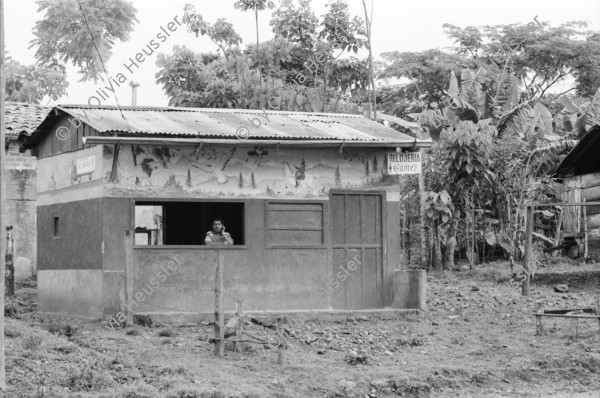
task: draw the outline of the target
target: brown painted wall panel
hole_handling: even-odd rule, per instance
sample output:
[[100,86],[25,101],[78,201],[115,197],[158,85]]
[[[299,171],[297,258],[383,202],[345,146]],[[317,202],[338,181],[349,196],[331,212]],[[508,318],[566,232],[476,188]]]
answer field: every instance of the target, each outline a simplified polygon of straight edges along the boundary
[[[103,207],[101,198],[64,203],[37,207],[38,255],[38,270],[65,270],[102,269],[102,263],[103,259],[102,250],[103,235],[102,218]],[[58,236],[54,236],[54,216],[59,217]]]
[[378,261],[378,253],[380,249],[374,249],[364,249],[362,257],[362,264],[359,266],[362,271],[362,289],[363,293],[362,302],[362,308],[377,308],[381,305],[383,292],[381,289],[379,278],[377,278],[379,272]]
[[[246,215],[247,229],[246,244],[248,248],[232,248],[224,250],[225,269],[224,273],[225,309],[234,310],[236,296],[253,305],[264,309],[276,309],[329,308],[329,299],[323,292],[330,273],[328,269],[327,249],[265,249],[265,200],[255,199],[246,201]],[[143,302],[139,301],[133,311],[166,311],[156,306],[176,309],[182,311],[214,311],[214,278],[216,251],[206,246],[190,248],[171,248],[163,246],[151,248],[134,248],[134,256],[136,269],[133,295],[140,293],[139,297],[145,297]],[[104,231],[106,248],[105,257],[105,267],[117,268],[125,254],[119,241],[128,221],[129,198],[115,198],[104,203],[106,227]],[[176,257],[181,262],[176,271],[166,275],[164,269]],[[112,303],[104,309],[108,313],[114,310],[116,298],[105,298],[105,303]],[[245,306],[250,310],[257,310],[250,306]]]
[[114,198],[103,197],[104,242],[105,246],[104,261],[104,271],[125,271],[125,251],[124,242],[126,230],[131,228],[129,213],[132,199]]
[[345,204],[344,197],[340,195],[333,195],[330,200],[330,211],[331,213],[333,244],[344,244],[346,241],[345,225],[344,221],[345,213]]
[[323,224],[323,215],[322,211],[274,211],[270,208],[269,219],[269,228],[283,228],[287,227],[306,228],[322,228]]
[[360,219],[361,217],[361,200],[360,196],[356,195],[346,195],[345,198],[345,220],[354,220],[359,222],[347,222],[345,226],[346,230],[345,241],[346,244],[350,244],[361,243]]
[[323,245],[323,231],[290,230],[268,230],[267,234],[267,238],[269,245]]
[[[233,249],[224,251],[224,307],[226,311],[234,311],[236,298],[245,300],[247,310],[281,310],[311,308],[327,308],[328,304],[319,291],[320,283],[326,279],[326,250],[274,249],[268,250],[259,257],[257,252]],[[210,312],[214,311],[214,280],[216,261],[216,250],[180,249],[134,249],[134,255],[136,267],[133,294],[134,299],[138,292],[147,293],[153,291],[144,302],[139,302],[139,311],[165,311],[159,307],[171,308],[180,311],[193,311]],[[168,263],[175,260],[179,262],[174,272],[169,272]]]
[[331,292],[331,306],[335,309],[346,309],[346,285],[345,281],[341,281],[337,274],[338,272],[342,272],[340,267],[344,267],[346,263],[346,249],[333,249],[332,259],[333,259],[332,267],[329,278],[327,280],[327,285],[326,289]]

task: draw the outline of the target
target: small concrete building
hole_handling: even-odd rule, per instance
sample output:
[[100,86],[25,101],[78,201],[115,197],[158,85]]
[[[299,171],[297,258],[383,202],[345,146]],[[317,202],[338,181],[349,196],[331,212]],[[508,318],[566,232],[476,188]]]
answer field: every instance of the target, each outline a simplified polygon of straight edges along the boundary
[[[600,161],[598,157],[600,153],[600,125],[595,125],[570,152],[561,163],[553,176],[563,180],[562,201],[570,203],[591,202],[600,202]],[[570,248],[568,254],[572,257],[578,257],[584,254],[584,241],[587,237],[588,245],[588,257],[600,258],[600,205],[585,206],[586,221],[583,221],[583,208],[579,206],[564,206],[563,239],[567,241],[572,241],[576,244]],[[586,231],[584,224],[588,227]]]
[[[224,262],[224,309],[233,310],[237,298],[252,304],[249,310],[351,310],[411,306],[411,285],[399,294],[394,294],[394,271],[401,268],[399,252],[399,198],[398,177],[386,175],[388,152],[415,151],[431,145],[430,140],[419,140],[358,115],[307,113],[226,109],[56,106],[23,146],[38,157],[37,201],[39,310],[99,318],[111,316],[128,308],[136,314],[174,312],[214,312],[215,263],[220,249]],[[235,243],[229,246],[204,245],[204,239],[215,217],[221,218]],[[398,286],[410,280],[399,278]]]

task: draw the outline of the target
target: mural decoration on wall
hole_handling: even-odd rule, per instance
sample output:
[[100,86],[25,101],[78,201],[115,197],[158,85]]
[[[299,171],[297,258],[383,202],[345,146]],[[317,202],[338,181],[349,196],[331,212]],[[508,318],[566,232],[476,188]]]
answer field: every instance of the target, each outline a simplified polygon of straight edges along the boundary
[[[199,147],[184,146],[176,147],[141,145],[124,145],[119,152],[117,162],[114,162],[112,147],[105,146],[103,151],[104,163],[103,168],[106,193],[115,196],[169,196],[220,197],[224,196],[278,198],[276,197],[327,198],[330,188],[361,189],[370,189],[397,184],[397,180],[384,175],[385,151],[367,149],[356,151],[344,150],[342,154],[336,149],[317,149],[311,150],[212,146],[208,145]],[[117,165],[116,181],[109,182],[113,165]]]
[[90,182],[99,183],[104,176],[101,147],[93,147],[82,150],[64,153],[59,156],[46,157],[38,160],[38,166],[37,193],[61,190],[65,188],[83,188],[89,185]]

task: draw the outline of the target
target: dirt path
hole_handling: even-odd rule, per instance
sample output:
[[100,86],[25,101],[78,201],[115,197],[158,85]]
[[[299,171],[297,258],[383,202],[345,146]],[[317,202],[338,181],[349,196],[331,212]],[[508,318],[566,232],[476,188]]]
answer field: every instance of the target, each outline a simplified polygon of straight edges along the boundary
[[[288,354],[289,366],[277,366],[277,351],[247,344],[241,352],[235,352],[228,346],[224,360],[212,356],[213,346],[207,342],[213,333],[210,325],[176,328],[162,327],[109,330],[103,324],[71,320],[56,320],[51,322],[36,313],[22,314],[20,319],[9,318],[7,322],[7,369],[10,388],[9,397],[124,397],[128,398],[263,397],[530,397],[579,397],[578,393],[600,390],[600,339],[597,322],[581,321],[578,326],[566,320],[551,320],[547,324],[548,335],[535,337],[535,322],[531,315],[537,302],[544,302],[547,307],[570,307],[591,306],[600,293],[600,289],[588,289],[564,294],[554,293],[550,287],[535,286],[531,297],[523,298],[516,289],[487,272],[431,276],[428,287],[429,317],[407,321],[387,321],[359,319],[335,323],[296,323]],[[263,338],[272,338],[271,334],[253,326],[249,332]]]

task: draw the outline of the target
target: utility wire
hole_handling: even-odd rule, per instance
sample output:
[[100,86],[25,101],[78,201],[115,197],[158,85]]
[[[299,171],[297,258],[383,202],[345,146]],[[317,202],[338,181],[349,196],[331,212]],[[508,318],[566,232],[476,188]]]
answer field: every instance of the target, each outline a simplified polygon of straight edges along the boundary
[[[108,81],[110,82],[110,78],[108,74],[103,60],[100,52],[97,46],[95,38],[91,29],[88,22],[87,17],[85,13],[81,4],[80,0],[76,0],[78,4],[83,16],[85,24],[89,32],[92,39],[93,44],[96,51],[100,60],[102,67]],[[115,99],[116,103],[121,115],[125,122],[130,133],[132,132],[132,130],[127,119],[126,118],[120,106],[116,93],[113,90],[113,95]]]

